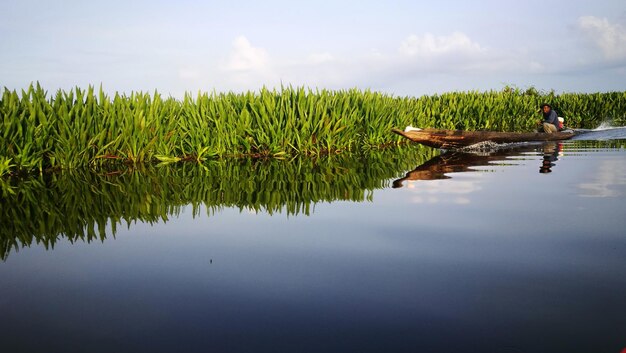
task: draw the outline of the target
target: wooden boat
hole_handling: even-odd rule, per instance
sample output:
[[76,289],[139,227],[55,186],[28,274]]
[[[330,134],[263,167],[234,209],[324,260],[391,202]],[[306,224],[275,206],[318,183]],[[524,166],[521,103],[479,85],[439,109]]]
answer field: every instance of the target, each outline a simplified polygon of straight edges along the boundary
[[554,141],[570,139],[578,133],[572,129],[554,133],[550,133],[528,132],[530,133],[514,132],[478,131],[446,130],[440,129],[418,129],[412,128],[407,131],[403,131],[398,129],[392,129],[393,132],[402,136],[414,142],[435,148],[450,149],[457,149],[476,144],[481,142],[490,141],[496,143],[511,143],[522,142],[545,141]]

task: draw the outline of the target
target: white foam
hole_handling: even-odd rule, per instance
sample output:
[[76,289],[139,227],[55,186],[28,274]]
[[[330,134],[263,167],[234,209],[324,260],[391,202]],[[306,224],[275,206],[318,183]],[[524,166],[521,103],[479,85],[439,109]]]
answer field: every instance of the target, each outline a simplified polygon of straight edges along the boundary
[[460,150],[466,152],[484,152],[497,150],[499,148],[503,147],[503,144],[499,144],[491,141],[484,141],[478,143],[461,148]]
[[611,121],[607,121],[603,122],[596,128],[591,131],[600,131],[613,129],[618,128],[613,126]]
[[502,143],[496,143],[492,141],[484,141],[475,144],[463,147],[458,151],[475,153],[478,152],[485,152],[483,153],[493,152],[504,149],[515,148],[515,147],[524,146],[529,144],[529,142],[524,142]]

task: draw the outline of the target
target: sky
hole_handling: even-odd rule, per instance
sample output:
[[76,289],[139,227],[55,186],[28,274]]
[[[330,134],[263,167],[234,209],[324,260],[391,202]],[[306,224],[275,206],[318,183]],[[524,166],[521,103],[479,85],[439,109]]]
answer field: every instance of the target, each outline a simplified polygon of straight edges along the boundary
[[507,86],[561,92],[593,92],[626,91],[626,4],[623,0],[569,1],[512,1],[496,0],[458,1],[391,1],[347,0],[289,1],[275,0],[253,1],[132,0],[80,1],[0,0],[0,86],[18,90],[38,81],[47,91],[100,85],[108,92],[157,91],[165,96],[181,97],[187,92],[256,91],[263,87],[302,86],[314,89],[367,89],[399,96],[416,96],[456,91],[500,90]]

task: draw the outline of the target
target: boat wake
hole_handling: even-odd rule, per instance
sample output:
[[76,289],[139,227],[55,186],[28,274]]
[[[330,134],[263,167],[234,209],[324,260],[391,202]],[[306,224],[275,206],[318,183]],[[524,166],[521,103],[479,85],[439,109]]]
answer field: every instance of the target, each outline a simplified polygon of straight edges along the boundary
[[[579,134],[570,140],[593,141],[626,140],[626,126],[615,127],[608,124],[603,124],[594,129],[575,129]],[[542,144],[545,142],[527,142],[505,143],[495,143],[491,141],[485,141],[476,144],[457,149],[457,151],[478,154],[487,154],[509,149],[515,149],[524,146]]]
[[574,137],[573,140],[596,140],[600,141],[613,140],[619,140],[626,139],[626,127],[624,126],[617,127],[611,126],[607,124],[603,124],[598,127],[594,129],[584,130],[579,130],[585,132],[581,134]]
[[497,143],[490,141],[484,141],[475,144],[453,150],[459,152],[476,154],[489,155],[495,153],[504,152],[510,150],[516,150],[521,148],[544,145],[547,141],[535,141],[517,142],[501,143]]
[[455,150],[460,152],[475,153],[490,153],[498,151],[505,149],[509,149],[528,144],[529,143],[497,143],[490,141],[484,141],[478,143],[457,149]]

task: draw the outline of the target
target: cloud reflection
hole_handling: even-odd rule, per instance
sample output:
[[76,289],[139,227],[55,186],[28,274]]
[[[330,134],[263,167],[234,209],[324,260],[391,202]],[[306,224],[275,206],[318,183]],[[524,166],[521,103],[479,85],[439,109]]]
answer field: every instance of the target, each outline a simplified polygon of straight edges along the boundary
[[414,195],[410,198],[411,203],[426,204],[434,204],[447,203],[461,205],[466,205],[471,203],[470,194],[482,189],[477,180],[471,180],[459,181],[458,179],[452,180],[448,179],[446,180],[431,180],[427,182],[421,181],[413,181],[407,182],[406,188]]
[[626,195],[626,160],[605,160],[607,161],[602,161],[595,175],[594,180],[586,183],[580,183],[578,186],[581,192],[579,196],[586,197],[617,197]]

